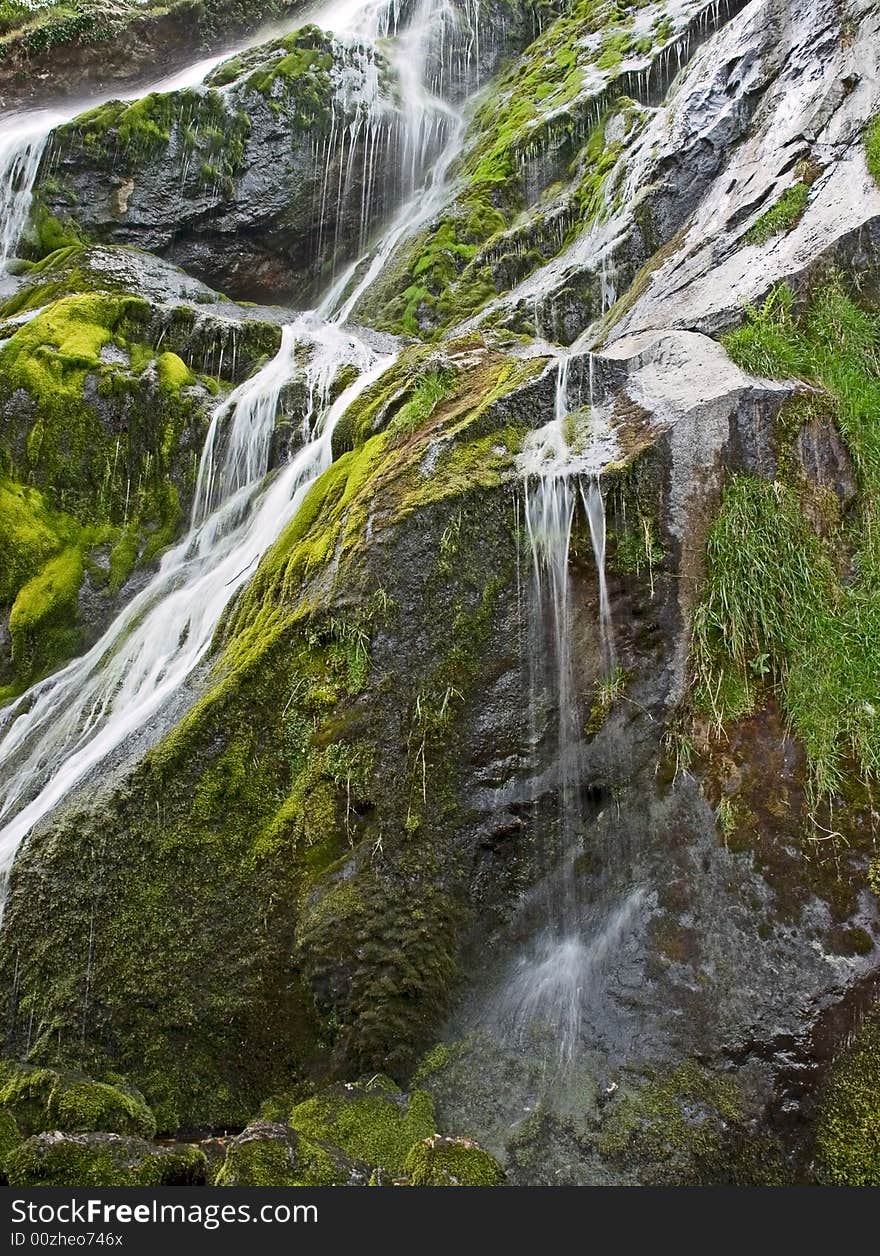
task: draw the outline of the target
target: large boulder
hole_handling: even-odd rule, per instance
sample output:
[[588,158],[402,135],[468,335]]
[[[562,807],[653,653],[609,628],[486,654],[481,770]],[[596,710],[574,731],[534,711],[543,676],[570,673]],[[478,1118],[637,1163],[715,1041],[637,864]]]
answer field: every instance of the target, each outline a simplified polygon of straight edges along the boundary
[[28,1135],[50,1130],[59,1130],[73,1133],[103,1131],[152,1138],[156,1129],[155,1120],[141,1093],[122,1078],[114,1078],[105,1082],[96,1081],[80,1073],[13,1064],[4,1066],[4,1078],[0,1093],[0,1106],[14,1118],[22,1134]]
[[205,1181],[206,1159],[201,1151],[189,1146],[159,1147],[139,1138],[106,1133],[73,1134],[51,1131],[28,1138],[7,1157],[6,1174],[10,1185],[26,1187],[41,1186],[146,1186],[201,1185]]
[[308,1138],[286,1125],[260,1120],[252,1123],[229,1144],[224,1161],[213,1183],[218,1186],[362,1186],[368,1184],[372,1171],[371,1166],[348,1156],[337,1148]]
[[130,244],[170,258],[200,278],[241,298],[295,294],[300,303],[319,276],[343,259],[353,257],[371,228],[395,203],[403,174],[396,158],[403,119],[397,104],[389,68],[380,51],[343,43],[312,26],[235,58],[214,71],[205,89],[151,95],[132,104],[110,102],[58,129],[46,152],[36,190],[33,230],[44,236],[47,222],[100,241]]

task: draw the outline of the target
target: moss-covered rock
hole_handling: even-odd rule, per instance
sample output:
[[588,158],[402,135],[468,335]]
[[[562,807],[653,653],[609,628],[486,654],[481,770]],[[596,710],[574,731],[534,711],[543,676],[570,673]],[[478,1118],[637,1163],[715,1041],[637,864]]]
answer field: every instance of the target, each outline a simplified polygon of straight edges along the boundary
[[266,1121],[256,1121],[229,1144],[224,1162],[213,1183],[218,1186],[367,1186],[372,1170],[367,1164],[347,1156],[337,1148],[307,1138],[288,1126]]
[[105,1133],[71,1134],[53,1131],[35,1135],[25,1141],[7,1157],[6,1173],[10,1185],[26,1187],[43,1186],[144,1186],[199,1185],[205,1182],[206,1160],[202,1152],[192,1146],[160,1147],[138,1138]]
[[404,1172],[412,1186],[460,1186],[483,1187],[504,1185],[505,1176],[501,1167],[493,1157],[472,1141],[462,1138],[452,1138],[435,1135],[411,1148],[404,1165]]
[[[542,361],[516,362],[475,342],[452,348],[437,369],[450,372],[448,391],[428,397],[403,365],[396,402],[385,407],[376,434],[363,412],[352,439],[357,442],[310,491],[294,524],[267,556],[220,633],[217,669],[205,695],[176,729],[89,816],[80,809],[32,840],[16,861],[3,927],[20,949],[12,1038],[24,1051],[32,1016],[30,1059],[57,1060],[59,1019],[77,1026],[70,1048],[93,1074],[120,1068],[143,1089],[163,1131],[189,1126],[244,1126],[265,1095],[291,1087],[323,1051],[350,1075],[369,1069],[401,1070],[431,1041],[452,993],[457,961],[457,924],[470,910],[472,873],[466,858],[440,859],[435,834],[450,822],[480,841],[456,798],[456,767],[445,751],[483,671],[505,665],[480,654],[490,635],[501,581],[516,582],[516,551],[504,482],[538,399],[553,397]],[[89,1014],[83,1042],[82,985],[93,919]],[[47,949],[36,919],[53,912],[53,944]],[[448,610],[443,622],[429,610],[437,598]],[[506,659],[511,636],[498,631]]]
[[865,1020],[854,1040],[834,1064],[821,1094],[815,1144],[817,1169],[820,1180],[829,1185],[864,1186],[880,1186],[880,1012],[874,1010]]
[[[33,254],[79,239],[134,245],[177,261],[191,273],[243,299],[302,295],[326,269],[355,254],[366,222],[382,212],[386,194],[401,176],[392,124],[375,129],[375,141],[357,126],[351,130],[353,146],[337,142],[366,107],[392,121],[399,106],[381,49],[367,62],[353,47],[308,24],[290,34],[243,53],[215,71],[205,89],[151,94],[133,102],[110,101],[59,128],[49,146],[36,187],[28,239]],[[383,167],[385,190],[369,174]],[[315,161],[316,145],[321,146],[327,160]]]
[[692,1062],[683,1064],[666,1076],[659,1076],[633,1088],[624,1088],[603,1120],[599,1149],[603,1157],[619,1160],[644,1183],[698,1183],[717,1180],[729,1127],[741,1118],[742,1110],[735,1083]]
[[6,1166],[7,1159],[22,1141],[22,1136],[13,1114],[4,1108],[0,1108],[0,1180],[5,1180]]
[[426,1092],[417,1090],[407,1095],[385,1077],[377,1076],[356,1084],[347,1084],[327,1089],[295,1107],[290,1114],[290,1123],[299,1133],[337,1146],[347,1153],[394,1177],[403,1177],[408,1156],[412,1149],[434,1133],[435,1121],[432,1100]]
[[0,1089],[0,1104],[15,1118],[22,1133],[28,1135],[50,1130],[59,1130],[73,1133],[103,1131],[152,1138],[156,1131],[155,1120],[141,1093],[122,1079],[99,1082],[80,1074],[12,1064],[4,1069],[4,1083]]
[[222,315],[206,312],[206,301],[219,305],[218,296],[167,265],[123,249],[76,248],[55,255],[31,269],[16,294],[0,304],[0,327],[7,318],[0,357],[0,619],[9,632],[0,634],[0,697],[14,692],[91,644],[126,597],[122,591],[135,568],[149,566],[179,534],[189,513],[203,437],[218,396],[277,348],[280,331],[260,317],[261,312],[222,304]]

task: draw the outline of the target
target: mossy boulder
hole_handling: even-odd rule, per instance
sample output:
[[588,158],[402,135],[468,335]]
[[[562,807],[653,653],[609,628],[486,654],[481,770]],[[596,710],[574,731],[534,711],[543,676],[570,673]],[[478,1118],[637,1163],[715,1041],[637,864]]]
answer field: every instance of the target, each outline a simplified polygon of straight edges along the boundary
[[[65,249],[32,268],[18,292],[0,303],[0,697],[11,695],[91,645],[130,594],[129,577],[152,564],[183,530],[190,508],[203,441],[211,413],[228,388],[245,377],[278,346],[280,330],[259,311],[231,306],[169,265],[125,249]],[[205,313],[206,299],[223,313]],[[279,422],[289,418],[285,402]]]
[[[75,239],[132,245],[175,260],[192,274],[239,298],[260,300],[297,294],[297,299],[335,263],[356,253],[365,223],[385,206],[391,186],[401,177],[392,122],[377,131],[375,143],[355,127],[351,149],[332,140],[357,120],[362,98],[378,93],[375,109],[391,120],[399,107],[382,51],[377,49],[368,66],[357,50],[310,24],[230,60],[211,75],[205,88],[152,94],[134,102],[110,101],[59,128],[49,146],[36,188],[28,243],[33,254]],[[368,172],[385,169],[383,196]],[[315,161],[316,143],[326,156]],[[321,228],[334,221],[333,232]]]
[[22,1136],[13,1114],[5,1108],[0,1108],[0,1182],[5,1174],[6,1160],[22,1141]]
[[337,1148],[308,1138],[286,1125],[261,1120],[252,1123],[229,1144],[225,1160],[218,1173],[214,1185],[221,1186],[349,1186],[368,1185],[372,1168],[362,1161],[351,1158]]
[[407,1157],[414,1146],[435,1133],[434,1103],[426,1092],[416,1090],[407,1095],[385,1077],[374,1077],[357,1084],[348,1083],[327,1089],[295,1107],[290,1116],[290,1123],[297,1132],[339,1147],[345,1152],[394,1177],[404,1176]]
[[479,1186],[483,1187],[504,1185],[504,1171],[494,1158],[471,1140],[435,1135],[412,1147],[404,1164],[404,1172],[412,1186]]
[[187,1146],[159,1147],[139,1138],[107,1133],[72,1134],[50,1131],[30,1137],[8,1156],[6,1170],[9,1184],[15,1186],[156,1186],[204,1184],[207,1164],[204,1154],[196,1148]]
[[7,104],[46,103],[47,99],[70,98],[80,100],[89,93],[105,91],[108,83],[135,88],[158,73],[169,74],[186,67],[211,50],[221,51],[233,39],[253,33],[263,24],[290,17],[304,6],[301,0],[136,0],[132,3],[106,3],[93,0],[5,0],[0,6],[0,98]]
[[816,1161],[819,1180],[829,1185],[880,1186],[880,1010],[874,1010],[865,1020],[855,1039],[834,1064],[822,1092],[816,1131]]
[[120,1078],[110,1082],[99,1082],[78,1073],[15,1065],[5,1071],[4,1083],[0,1089],[0,1105],[14,1117],[22,1133],[28,1135],[50,1130],[73,1132],[103,1131],[152,1138],[157,1130],[155,1120],[141,1093]]

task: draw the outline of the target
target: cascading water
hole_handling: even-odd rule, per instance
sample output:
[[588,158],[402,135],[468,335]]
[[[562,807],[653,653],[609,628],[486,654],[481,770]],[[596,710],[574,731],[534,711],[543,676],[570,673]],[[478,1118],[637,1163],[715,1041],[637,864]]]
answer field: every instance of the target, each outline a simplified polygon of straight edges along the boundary
[[559,358],[554,419],[527,439],[520,465],[524,480],[526,534],[532,560],[532,592],[529,611],[528,656],[532,745],[537,747],[543,738],[542,713],[549,697],[556,728],[551,738],[556,777],[556,839],[547,853],[548,874],[525,906],[525,914],[533,923],[531,939],[489,1002],[485,1020],[507,1046],[535,1049],[559,1070],[571,1064],[579,1045],[582,1013],[595,974],[631,925],[641,903],[638,890],[626,895],[611,911],[599,912],[581,894],[576,864],[582,849],[585,821],[582,799],[584,714],[574,677],[572,595],[569,561],[572,532],[580,500],[588,522],[599,584],[599,629],[603,670],[608,675],[615,663],[612,623],[605,571],[605,520],[599,473],[609,454],[611,440],[595,398],[592,361],[589,357],[590,405],[582,420],[586,431],[577,433],[577,416],[569,413],[570,356]]
[[[81,112],[106,102],[107,97],[100,97],[59,110],[35,110],[3,117],[0,138],[0,276],[7,269],[29,217],[34,186],[43,156],[54,129],[70,121]],[[131,100],[157,92],[170,92],[199,86],[220,63],[237,50],[203,60],[181,72],[160,79],[137,95],[123,95],[120,99]]]
[[47,142],[53,128],[68,118],[64,115],[44,110],[4,118],[0,144],[0,272],[4,271],[17,245],[29,214],[33,188]]
[[[389,357],[378,357],[357,339],[306,316],[284,329],[279,353],[256,378],[238,389],[214,416],[203,459],[191,526],[186,538],[166,554],[156,575],[115,621],[90,652],[30,690],[4,713],[0,722],[0,765],[4,769],[0,818],[12,817],[0,833],[0,873],[7,872],[21,838],[99,763],[152,718],[189,677],[209,648],[219,618],[264,552],[295,513],[307,489],[331,462],[330,442],[335,421],[350,402],[389,365]],[[307,418],[310,439],[267,487],[263,484],[280,391],[292,377],[303,345],[307,353],[301,365],[317,403]],[[327,405],[330,386],[343,363],[353,363],[362,373],[331,407]]]
[[[416,9],[398,64],[408,66],[400,81],[405,116],[413,118],[415,142],[421,144],[413,178],[422,164],[430,166],[427,189],[406,199],[374,248],[333,284],[318,308],[284,328],[279,353],[255,378],[237,388],[213,415],[201,462],[190,527],[186,537],[165,555],[156,574],[87,654],[33,687],[0,715],[0,820],[0,875],[5,880],[19,845],[28,832],[100,764],[133,735],[156,726],[156,715],[184,686],[207,653],[220,618],[261,557],[296,512],[306,490],[331,462],[331,435],[337,419],[361,391],[386,370],[392,360],[340,328],[395,246],[436,210],[461,123],[457,113],[426,91],[427,56],[434,45],[433,25],[447,7],[436,0],[424,0]],[[297,371],[304,373],[311,405],[305,420],[305,442],[287,465],[267,481],[271,439],[281,390]],[[15,220],[4,231],[13,249],[26,216],[46,118],[9,146],[5,169],[11,173],[3,204],[14,205]],[[342,35],[347,22],[356,24],[361,42],[366,28],[376,37],[397,22],[397,7],[349,2],[321,9],[315,18]],[[360,376],[330,405],[330,388],[343,365],[354,365]],[[425,117],[431,113],[443,114],[447,123],[425,140]],[[217,60],[194,67],[189,76],[202,80]]]

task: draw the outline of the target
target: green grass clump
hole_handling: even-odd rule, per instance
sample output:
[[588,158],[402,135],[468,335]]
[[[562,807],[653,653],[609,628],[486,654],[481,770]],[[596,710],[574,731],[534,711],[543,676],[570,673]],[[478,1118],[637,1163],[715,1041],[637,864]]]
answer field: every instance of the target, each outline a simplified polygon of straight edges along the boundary
[[[706,587],[694,619],[693,654],[696,704],[719,724],[752,710],[760,686],[771,686],[808,757],[810,794],[814,802],[839,790],[853,768],[865,782],[880,776],[880,575],[880,319],[854,303],[837,275],[824,280],[800,314],[787,287],[778,288],[760,309],[749,310],[744,325],[724,338],[729,353],[745,369],[763,376],[800,378],[826,390],[825,401],[845,439],[857,473],[859,493],[846,526],[823,540],[803,509],[804,484],[795,477],[775,483],[735,474],[726,485],[720,513],[708,537]],[[841,578],[837,547],[853,549],[852,578]]]
[[880,184],[880,115],[869,123],[864,134],[864,144],[868,168],[877,183]]
[[809,197],[810,185],[804,181],[799,181],[785,191],[770,209],[761,216],[744,235],[745,243],[756,245],[762,245],[774,236],[790,231],[802,217]]

